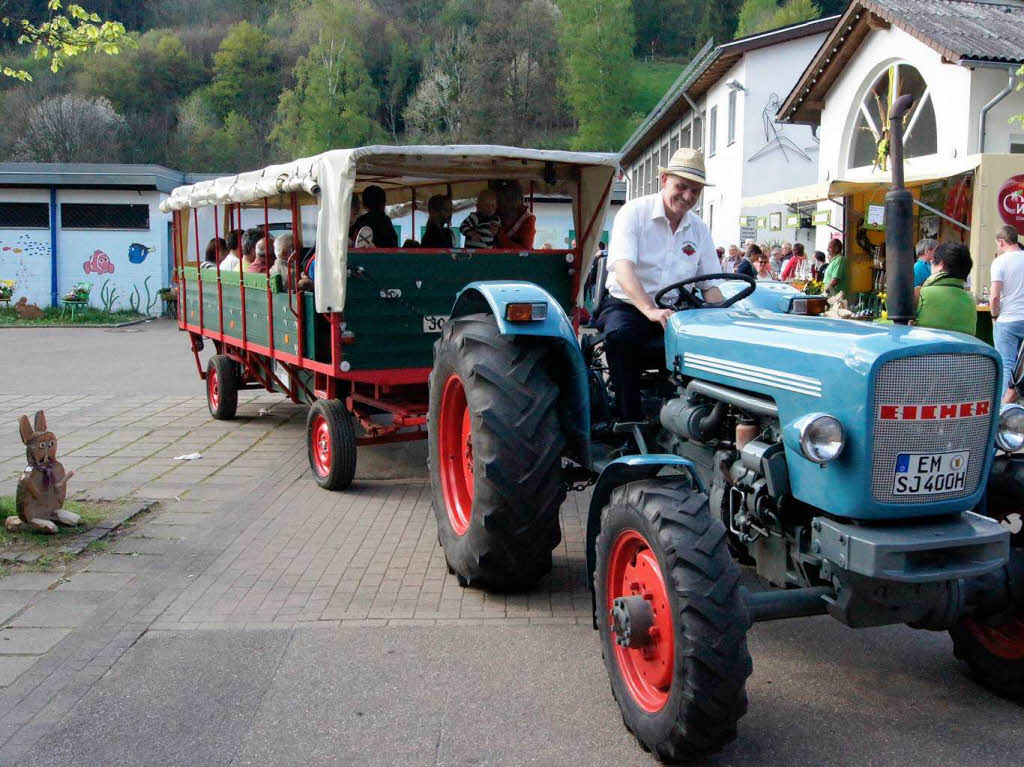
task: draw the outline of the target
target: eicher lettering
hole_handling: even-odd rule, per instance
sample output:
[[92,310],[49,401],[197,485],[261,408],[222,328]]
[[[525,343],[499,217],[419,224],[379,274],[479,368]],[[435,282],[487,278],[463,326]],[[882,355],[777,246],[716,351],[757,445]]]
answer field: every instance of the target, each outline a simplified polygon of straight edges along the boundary
[[900,420],[939,420],[958,419],[990,416],[992,412],[990,400],[921,405],[883,404],[879,406],[878,418],[883,421]]

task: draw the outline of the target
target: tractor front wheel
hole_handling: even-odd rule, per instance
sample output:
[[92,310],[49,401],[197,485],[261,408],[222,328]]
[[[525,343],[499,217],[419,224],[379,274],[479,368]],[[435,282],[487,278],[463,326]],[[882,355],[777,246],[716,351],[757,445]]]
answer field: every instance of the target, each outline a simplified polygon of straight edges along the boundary
[[227,355],[217,354],[210,358],[208,365],[206,377],[207,398],[209,411],[212,417],[219,420],[230,420],[234,418],[237,408],[239,381],[239,373],[238,364]]
[[502,336],[493,317],[484,313],[451,319],[435,346],[434,366],[431,373],[428,426],[428,458],[438,536],[450,568],[462,585],[481,585],[504,591],[527,588],[551,570],[551,553],[560,540],[558,511],[566,495],[561,476],[561,456],[565,443],[557,412],[559,389],[548,374],[549,347],[534,339]]
[[624,722],[643,747],[665,762],[690,760],[716,752],[735,738],[737,723],[747,709],[745,681],[753,669],[745,636],[751,620],[740,590],[740,573],[728,550],[725,526],[710,513],[707,497],[693,490],[688,480],[651,480],[631,482],[614,490],[608,505],[604,508],[597,542],[594,584],[603,657]]
[[357,446],[351,417],[342,402],[335,400],[317,400],[310,409],[307,418],[307,442],[309,463],[315,481],[325,489],[334,491],[348,488],[355,474]]

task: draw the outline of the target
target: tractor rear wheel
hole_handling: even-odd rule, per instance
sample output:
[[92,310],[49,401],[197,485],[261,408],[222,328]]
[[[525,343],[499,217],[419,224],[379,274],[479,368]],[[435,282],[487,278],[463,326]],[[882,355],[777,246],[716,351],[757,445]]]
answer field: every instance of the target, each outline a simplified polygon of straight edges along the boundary
[[[967,663],[973,676],[982,686],[1003,697],[1015,700],[1024,700],[1024,605],[1016,604],[1002,613],[991,616],[971,616],[963,618],[950,630],[955,657]],[[1024,559],[1024,522],[1019,498],[1024,497],[1024,460],[1011,458],[1001,461],[997,458],[988,486],[987,515],[996,520],[1011,531],[1011,561]],[[1018,564],[1017,572],[1023,571]]]
[[226,355],[218,354],[211,357],[208,364],[206,379],[207,396],[209,412],[213,418],[220,420],[232,420],[235,416],[237,407],[239,380],[238,364]]
[[462,585],[481,585],[497,590],[516,590],[529,587],[551,570],[551,553],[560,540],[559,509],[566,495],[561,476],[561,456],[566,443],[558,418],[558,388],[547,371],[549,348],[535,339],[501,335],[492,315],[475,314],[451,319],[436,344],[430,382],[428,429],[428,460],[439,539],[450,567]]
[[745,683],[753,668],[745,639],[751,618],[740,591],[740,570],[729,554],[724,524],[711,514],[706,496],[693,490],[688,480],[636,480],[614,490],[603,512],[596,546],[595,592],[602,652],[614,695],[626,725],[644,747],[666,762],[689,760],[716,752],[735,738],[737,723],[747,709]]
[[350,415],[343,403],[337,400],[319,400],[312,405],[307,416],[307,443],[309,464],[315,481],[325,489],[334,491],[348,489],[354,477],[357,451],[355,434]]

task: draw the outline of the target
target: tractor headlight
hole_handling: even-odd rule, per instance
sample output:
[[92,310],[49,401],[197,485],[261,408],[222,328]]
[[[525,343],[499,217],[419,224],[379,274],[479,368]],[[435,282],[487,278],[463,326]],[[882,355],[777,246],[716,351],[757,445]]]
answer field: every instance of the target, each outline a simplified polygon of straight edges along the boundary
[[1006,404],[1001,408],[996,435],[996,445],[1005,452],[1015,452],[1024,446],[1024,407],[1017,404]]
[[841,453],[845,444],[845,436],[841,423],[834,417],[822,414],[811,414],[800,420],[797,424],[801,449],[806,458],[820,464],[825,464],[837,458]]

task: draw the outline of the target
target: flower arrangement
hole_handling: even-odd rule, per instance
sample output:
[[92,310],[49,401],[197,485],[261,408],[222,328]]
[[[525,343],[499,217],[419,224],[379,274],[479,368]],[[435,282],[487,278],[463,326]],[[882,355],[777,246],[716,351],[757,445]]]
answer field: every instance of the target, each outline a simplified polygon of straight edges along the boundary
[[821,295],[823,291],[823,282],[812,280],[805,283],[802,292],[808,295]]
[[0,301],[9,302],[13,297],[13,291],[17,281],[11,280],[0,280]]

